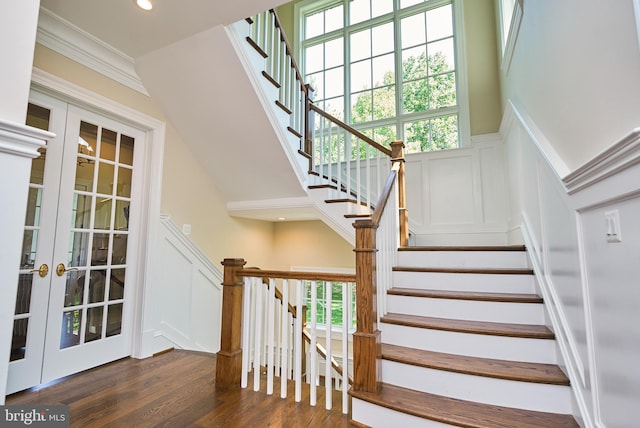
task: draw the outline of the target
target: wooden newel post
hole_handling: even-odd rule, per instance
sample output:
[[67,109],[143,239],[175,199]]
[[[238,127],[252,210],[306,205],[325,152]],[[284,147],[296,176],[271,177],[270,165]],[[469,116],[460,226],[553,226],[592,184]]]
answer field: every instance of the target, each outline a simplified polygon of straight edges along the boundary
[[356,235],[356,293],[357,329],[353,336],[354,358],[354,378],[353,387],[354,391],[378,392],[381,381],[381,340],[377,322],[376,244],[376,230],[378,226],[370,220],[359,220],[354,223]]
[[399,223],[400,229],[400,246],[405,247],[409,245],[409,236],[408,211],[406,207],[405,171],[405,162],[404,151],[405,145],[403,141],[395,141],[391,143],[392,155],[392,162],[400,162],[400,167],[398,173],[398,179],[397,183],[398,187]]
[[224,267],[222,313],[221,338],[221,345],[216,360],[216,389],[224,389],[240,385],[241,380],[242,358],[241,340],[243,279],[237,273],[247,262],[243,259],[226,259],[221,263]]

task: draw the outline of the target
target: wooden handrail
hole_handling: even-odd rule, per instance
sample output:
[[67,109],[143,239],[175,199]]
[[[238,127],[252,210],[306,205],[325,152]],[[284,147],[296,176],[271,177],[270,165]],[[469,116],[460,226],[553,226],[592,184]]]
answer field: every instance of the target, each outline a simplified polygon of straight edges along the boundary
[[[332,356],[331,361],[331,365],[333,369],[337,372],[339,376],[343,376],[343,369],[341,365]],[[326,349],[323,346],[316,342],[316,350],[326,361],[327,357]],[[303,336],[307,343],[311,344],[311,336],[308,330],[305,328],[303,331]],[[353,383],[353,378],[350,376],[348,376],[348,382],[351,386]],[[331,340],[329,337],[327,340]]]
[[291,58],[291,65],[294,70],[298,80],[301,84],[303,91],[305,86],[303,77],[297,64],[294,57],[293,52],[283,29],[276,11],[273,8],[268,11],[273,14],[275,26],[280,29],[280,40],[284,43],[285,47],[286,54]]
[[251,268],[238,271],[237,275],[243,277],[277,278],[281,279],[310,280],[336,282],[355,282],[355,274],[330,273],[324,272],[313,272],[291,271],[267,270]]
[[383,213],[389,198],[393,189],[394,183],[398,174],[400,167],[400,163],[395,162],[392,166],[392,168],[385,183],[385,185],[379,198],[377,202],[376,208],[371,216],[371,220],[372,224],[376,227],[378,226]]
[[364,134],[333,116],[311,103],[310,102],[309,109],[315,112],[334,123],[341,128],[354,135],[376,149],[384,153],[385,155],[390,156],[392,155],[392,150],[388,148],[383,146]]

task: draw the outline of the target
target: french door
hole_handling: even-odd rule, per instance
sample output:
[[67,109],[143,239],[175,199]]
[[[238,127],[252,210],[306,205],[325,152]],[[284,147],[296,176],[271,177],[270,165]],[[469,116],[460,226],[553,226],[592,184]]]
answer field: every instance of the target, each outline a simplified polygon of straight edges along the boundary
[[7,393],[14,392],[130,355],[131,351],[132,302],[138,240],[136,213],[140,212],[141,187],[137,172],[144,141],[144,132],[40,93],[33,92],[28,110],[27,124],[54,132],[56,136],[33,162],[25,224],[8,379]]

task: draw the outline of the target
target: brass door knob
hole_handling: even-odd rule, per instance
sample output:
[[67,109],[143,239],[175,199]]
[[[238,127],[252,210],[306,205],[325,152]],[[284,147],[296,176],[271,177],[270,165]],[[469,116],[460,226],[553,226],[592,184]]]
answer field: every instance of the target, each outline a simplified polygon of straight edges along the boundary
[[62,276],[66,273],[64,272],[72,271],[76,271],[79,269],[75,268],[66,268],[64,264],[63,263],[59,263],[56,267],[56,273],[58,276]]
[[43,264],[38,268],[40,269],[34,269],[30,271],[34,273],[37,272],[38,272],[39,276],[42,278],[46,277],[49,271],[49,268],[47,264]]

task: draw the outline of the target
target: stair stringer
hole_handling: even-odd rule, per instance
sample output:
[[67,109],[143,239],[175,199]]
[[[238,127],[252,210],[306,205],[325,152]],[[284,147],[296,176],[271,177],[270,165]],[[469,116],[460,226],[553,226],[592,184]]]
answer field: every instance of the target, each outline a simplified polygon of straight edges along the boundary
[[261,56],[247,43],[246,39],[250,34],[250,24],[243,20],[227,26],[225,29],[233,46],[262,105],[289,161],[300,183],[304,185],[307,181],[308,160],[298,154],[300,147],[300,139],[287,130],[289,123],[289,115],[281,109],[276,106],[275,102],[278,98],[278,89],[261,75],[266,68],[266,60]]

